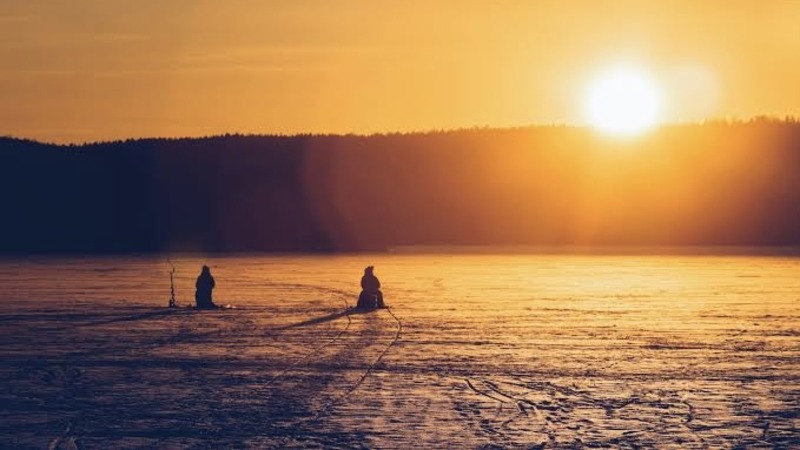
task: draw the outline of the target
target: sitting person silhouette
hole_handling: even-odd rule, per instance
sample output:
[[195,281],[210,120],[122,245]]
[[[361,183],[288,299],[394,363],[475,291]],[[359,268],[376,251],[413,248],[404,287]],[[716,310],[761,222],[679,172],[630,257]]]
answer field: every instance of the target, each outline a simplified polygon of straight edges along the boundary
[[380,282],[373,272],[375,266],[367,266],[364,271],[364,275],[361,280],[362,291],[358,300],[357,307],[362,308],[385,308],[382,291],[380,291]]
[[219,307],[213,303],[212,296],[212,291],[215,286],[215,281],[210,272],[210,268],[208,266],[204,265],[199,276],[198,277],[196,283],[196,292],[195,296],[196,300],[196,309],[211,309]]

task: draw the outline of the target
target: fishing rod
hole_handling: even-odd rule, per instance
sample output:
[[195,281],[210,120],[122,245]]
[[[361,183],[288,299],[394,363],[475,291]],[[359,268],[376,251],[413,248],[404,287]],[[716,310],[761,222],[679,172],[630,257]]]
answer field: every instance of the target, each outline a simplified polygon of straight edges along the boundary
[[170,258],[166,258],[168,262],[171,267],[170,276],[170,296],[168,308],[176,308],[177,304],[175,296],[174,281],[174,274],[176,270],[175,267]]

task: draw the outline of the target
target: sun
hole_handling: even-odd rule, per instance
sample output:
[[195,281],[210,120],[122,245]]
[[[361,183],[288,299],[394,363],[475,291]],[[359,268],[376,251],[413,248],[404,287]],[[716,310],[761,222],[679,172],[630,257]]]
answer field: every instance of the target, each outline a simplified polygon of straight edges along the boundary
[[590,125],[605,133],[624,136],[638,135],[652,128],[657,122],[661,102],[659,89],[646,73],[635,68],[625,67],[611,70],[601,74],[590,84],[586,100],[586,111]]

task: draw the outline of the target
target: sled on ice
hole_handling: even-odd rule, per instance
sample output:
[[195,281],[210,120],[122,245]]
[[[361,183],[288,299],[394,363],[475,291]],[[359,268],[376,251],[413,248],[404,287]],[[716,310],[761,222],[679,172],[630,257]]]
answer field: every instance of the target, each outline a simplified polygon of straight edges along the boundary
[[385,308],[383,297],[380,293],[362,291],[358,299],[357,303],[356,308],[361,309],[378,309]]

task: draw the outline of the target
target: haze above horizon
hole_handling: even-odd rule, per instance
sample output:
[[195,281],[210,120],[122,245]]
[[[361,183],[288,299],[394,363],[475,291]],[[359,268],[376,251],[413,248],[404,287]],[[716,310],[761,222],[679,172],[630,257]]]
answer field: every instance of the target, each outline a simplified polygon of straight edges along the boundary
[[637,68],[659,97],[658,123],[737,117],[797,115],[800,98],[800,34],[796,30],[800,2],[778,0],[760,4],[746,1],[712,2],[669,1],[555,2],[410,1],[402,3],[366,0],[277,2],[235,1],[128,2],[89,0],[79,4],[50,1],[31,3],[0,0],[0,134],[57,142],[80,142],[151,136],[168,137],[239,133],[364,133],[462,128],[476,126],[502,127],[541,124],[586,125],[587,88],[602,82],[601,74],[621,64]]

